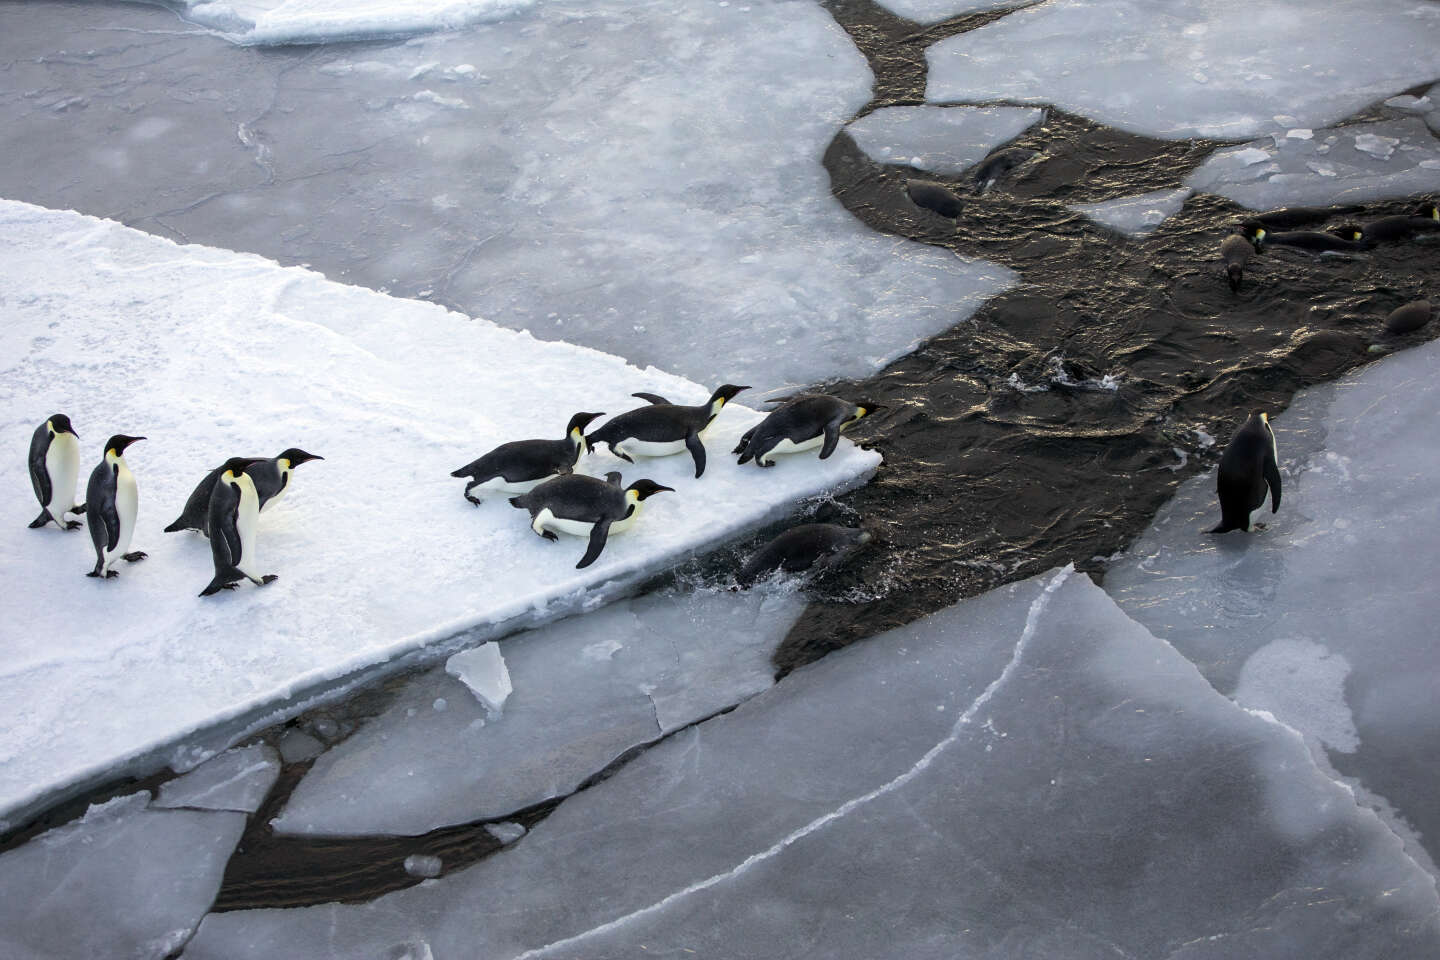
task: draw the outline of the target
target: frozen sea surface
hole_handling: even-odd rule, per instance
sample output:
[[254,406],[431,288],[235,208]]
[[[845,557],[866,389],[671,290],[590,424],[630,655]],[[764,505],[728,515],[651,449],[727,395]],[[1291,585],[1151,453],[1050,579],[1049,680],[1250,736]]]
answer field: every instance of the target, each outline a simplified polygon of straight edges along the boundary
[[1170,138],[1200,136],[1238,139],[1293,128],[1326,126],[1364,106],[1440,76],[1440,5],[1418,0],[1352,0],[1323,7],[1283,0],[1052,0],[930,47],[927,98],[933,102],[1004,99],[1027,103],[1049,103],[1132,132]]
[[1440,933],[1435,886],[1378,818],[1317,767],[1295,732],[1220,696],[1188,661],[1126,616],[1084,576],[1065,572],[1004,588],[832,655],[728,713],[675,736],[562,806],[506,852],[441,880],[360,905],[211,914],[187,949],[189,959],[383,956],[401,944],[422,944],[436,956],[613,958],[690,951],[709,957],[1041,956],[1063,958],[1142,957],[1417,958],[1431,956]]
[[402,36],[436,30],[454,30],[487,20],[497,19],[531,7],[536,0],[384,0],[380,2],[356,2],[352,0],[168,0],[190,20],[221,32],[229,39],[246,44],[299,44]]
[[[580,462],[581,471],[650,477],[677,490],[651,498],[633,531],[614,537],[594,566],[578,571],[582,540],[542,541],[502,498],[472,508],[449,472],[506,439],[559,435],[577,410],[620,412],[640,403],[628,394],[647,389],[683,402],[700,403],[712,389],[583,347],[548,343],[422,302],[400,300],[244,254],[172,243],[106,221],[0,200],[0,289],[4,290],[0,345],[0,447],[23,451],[36,424],[56,411],[69,413],[82,439],[84,477],[113,432],[147,436],[126,453],[139,485],[139,515],[132,548],[151,555],[108,582],[84,578],[95,558],[86,532],[25,529],[35,510],[27,495],[10,498],[0,530],[0,580],[8,583],[0,703],[8,720],[0,744],[0,816],[10,817],[218,720],[239,719],[436,644],[473,629],[472,642],[603,604],[680,559],[789,511],[800,498],[852,485],[876,467],[880,457],[845,442],[830,460],[794,456],[772,470],[740,469],[726,453],[759,414],[729,404],[706,437],[710,466],[698,481],[688,456],[629,465],[602,453]],[[278,582],[205,599],[196,596],[213,574],[208,543],[196,533],[162,534],[200,477],[228,455],[272,455],[293,444],[326,457],[296,471],[292,492],[260,521],[259,565]],[[0,463],[6,489],[29,491],[23,457]]]
[[958,175],[980,161],[992,151],[1017,136],[1044,117],[1044,110],[1028,108],[987,107],[942,107],[919,105],[880,108],[849,124],[846,129],[865,153],[878,163],[909,165],[917,169],[948,176]]
[[1022,5],[1026,0],[877,0],[881,6],[902,17],[921,23],[932,23],[942,21],[961,14]]

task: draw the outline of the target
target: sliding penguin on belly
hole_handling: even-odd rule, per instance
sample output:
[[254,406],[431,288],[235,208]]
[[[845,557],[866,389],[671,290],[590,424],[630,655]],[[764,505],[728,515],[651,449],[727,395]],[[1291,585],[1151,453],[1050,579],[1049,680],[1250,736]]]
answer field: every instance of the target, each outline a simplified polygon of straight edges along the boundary
[[452,473],[452,477],[470,477],[464,492],[466,500],[478,506],[482,501],[469,491],[477,487],[482,491],[526,493],[551,477],[570,473],[578,460],[588,449],[584,431],[590,422],[605,414],[582,412],[574,415],[569,422],[565,438],[560,440],[536,439],[513,441],[502,444],[476,460]]
[[706,403],[694,406],[674,405],[656,394],[636,393],[631,395],[647,401],[652,405],[621,413],[585,438],[592,448],[605,443],[616,456],[633,463],[633,457],[658,457],[672,455],[688,449],[695,463],[695,478],[702,476],[706,462],[706,454],[700,435],[709,427],[725,404],[748,387],[725,384],[718,388]]
[[[264,510],[280,500],[289,491],[291,475],[297,466],[312,460],[324,460],[321,456],[310,454],[298,448],[289,448],[274,458],[244,458],[250,465],[245,471],[254,483],[260,510]],[[209,536],[207,521],[210,499],[219,478],[226,468],[225,463],[210,472],[191,493],[180,516],[163,530],[167,532],[176,532],[188,529],[197,530]]]
[[1278,467],[1275,439],[1266,413],[1255,410],[1230,441],[1222,455],[1217,472],[1217,492],[1222,512],[1222,523],[1207,532],[1217,534],[1237,529],[1247,531],[1251,528],[1250,514],[1264,504],[1268,485],[1273,512],[1277,512],[1281,497],[1281,479]]
[[827,459],[835,451],[842,431],[880,408],[879,404],[864,400],[854,403],[830,395],[808,394],[786,399],[762,421],[744,434],[733,452],[740,455],[738,463],[742,465],[753,458],[759,467],[773,467],[775,455],[793,453],[821,446],[819,459]]
[[548,540],[557,540],[556,532],[590,538],[587,549],[576,569],[587,567],[596,560],[604,548],[609,534],[622,532],[634,524],[643,502],[656,493],[674,490],[643,478],[622,489],[620,472],[610,472],[604,480],[580,474],[563,475],[546,481],[528,493],[509,499],[512,506],[530,511],[533,532]]
[[247,458],[232,458],[222,466],[208,505],[207,522],[215,574],[213,579],[199,595],[203,597],[234,588],[240,579],[248,579],[257,585],[266,585],[278,578],[274,574],[255,574],[259,499],[254,480],[245,470],[259,461]]
[[79,468],[79,453],[78,438],[67,415],[55,414],[33,432],[29,454],[29,472],[33,488],[41,507],[40,515],[28,525],[33,529],[43,527],[52,520],[63,530],[73,530],[83,525],[77,520],[65,520],[65,513],[85,514],[85,504],[75,505],[73,499]]
[[104,457],[91,473],[87,486],[86,520],[97,557],[95,568],[86,576],[112,578],[119,575],[112,567],[120,559],[135,563],[148,555],[143,552],[126,552],[133,536],[138,509],[138,489],[134,476],[123,457],[126,447],[145,438],[114,434],[106,443]]

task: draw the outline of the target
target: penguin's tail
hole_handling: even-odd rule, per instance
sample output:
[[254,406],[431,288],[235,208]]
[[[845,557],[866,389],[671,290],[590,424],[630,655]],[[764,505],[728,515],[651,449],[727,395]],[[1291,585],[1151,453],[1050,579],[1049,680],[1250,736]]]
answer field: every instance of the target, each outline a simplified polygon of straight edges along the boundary
[[469,476],[474,472],[474,463],[471,463],[454,471],[449,475],[455,478],[461,478]]
[[186,522],[183,515],[164,528],[163,532],[178,532],[190,528]]
[[509,498],[509,502],[513,507],[525,509],[525,505],[522,501],[523,497],[519,496]]

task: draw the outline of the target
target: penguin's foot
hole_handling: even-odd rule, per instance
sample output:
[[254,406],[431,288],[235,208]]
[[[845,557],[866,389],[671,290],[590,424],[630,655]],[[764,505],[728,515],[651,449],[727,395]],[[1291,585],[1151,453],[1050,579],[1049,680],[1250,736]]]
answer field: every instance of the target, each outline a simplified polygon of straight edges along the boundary
[[558,541],[558,537],[556,533],[547,529],[541,532],[540,536],[550,541]]
[[772,468],[776,465],[776,461],[773,460],[767,461],[757,459],[756,462],[761,468]]
[[635,462],[631,456],[621,451],[612,448],[612,452],[619,458],[629,463],[634,464]]
[[278,579],[278,575],[270,574],[268,575],[263,575],[261,579],[261,585],[267,585]]
[[118,571],[114,570],[111,570],[105,573],[105,579],[112,579],[118,577]]
[[92,578],[100,578],[102,575],[100,571],[97,569],[86,573],[86,576]]
[[64,529],[69,530],[73,530],[78,529],[84,525],[81,521],[73,520],[67,521]]
[[478,507],[482,502],[480,499],[471,494],[467,493],[464,496],[467,501]]
[[137,562],[146,559],[148,555],[147,553],[139,551],[123,554],[123,559],[129,562]]
[[43,527],[49,522],[50,518],[48,511],[42,510],[39,516],[27,525],[31,529],[37,529]]

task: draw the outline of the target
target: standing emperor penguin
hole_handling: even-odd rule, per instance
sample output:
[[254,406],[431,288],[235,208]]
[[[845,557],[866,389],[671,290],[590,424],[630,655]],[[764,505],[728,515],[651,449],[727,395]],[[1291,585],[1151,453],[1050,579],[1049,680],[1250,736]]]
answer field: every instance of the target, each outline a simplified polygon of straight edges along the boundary
[[740,455],[738,463],[743,464],[752,459],[761,467],[774,467],[776,454],[787,454],[820,447],[819,459],[827,459],[835,451],[842,431],[883,406],[866,400],[853,403],[834,396],[819,394],[803,394],[775,401],[781,404],[741,437],[740,442],[732,452]]
[[63,530],[72,530],[81,527],[81,521],[64,519],[66,513],[81,515],[87,510],[84,504],[75,505],[73,500],[79,467],[79,453],[78,436],[74,431],[67,414],[54,414],[33,432],[29,453],[29,472],[33,488],[41,507],[40,515],[28,525],[33,529],[42,527],[52,520]]
[[249,579],[257,585],[269,584],[278,578],[272,574],[255,574],[259,498],[254,480],[246,470],[258,460],[246,458],[233,458],[222,465],[209,501],[206,525],[210,532],[210,542],[215,573],[213,579],[199,595],[203,597],[233,588],[240,579]]
[[631,395],[647,401],[650,405],[620,414],[586,437],[586,442],[593,448],[599,444],[606,444],[616,456],[633,463],[633,456],[658,457],[676,454],[688,448],[694,461],[696,479],[702,475],[706,464],[706,454],[700,435],[709,427],[725,404],[748,387],[725,384],[718,388],[706,403],[690,406],[672,404],[663,397],[649,393],[635,393]]
[[570,473],[577,462],[588,451],[584,429],[603,413],[579,412],[570,418],[565,438],[559,440],[543,439],[516,440],[501,444],[476,460],[452,472],[451,477],[470,477],[463,496],[478,507],[482,501],[470,492],[474,487],[486,491],[525,493],[551,477]]
[[1217,470],[1217,491],[1222,513],[1222,522],[1208,533],[1223,533],[1237,529],[1248,531],[1251,526],[1250,514],[1264,504],[1268,485],[1273,513],[1277,511],[1281,500],[1281,477],[1279,472],[1275,439],[1266,413],[1258,410],[1253,412],[1232,438],[1223,453]]
[[[321,456],[310,454],[298,448],[289,448],[273,458],[244,458],[249,465],[244,471],[253,479],[259,502],[259,508],[262,512],[289,492],[291,475],[296,467],[312,460],[324,460]],[[165,528],[163,532],[176,532],[188,529],[198,530],[209,537],[208,511],[211,494],[227,465],[223,464],[210,471],[191,493],[180,516]]]
[[134,531],[138,507],[138,491],[136,481],[123,456],[125,449],[133,443],[147,438],[122,435],[114,435],[106,442],[103,460],[93,469],[87,484],[87,523],[96,552],[97,560],[95,567],[87,576],[113,578],[119,575],[113,567],[119,558],[133,563],[148,556],[143,552],[127,552]]

